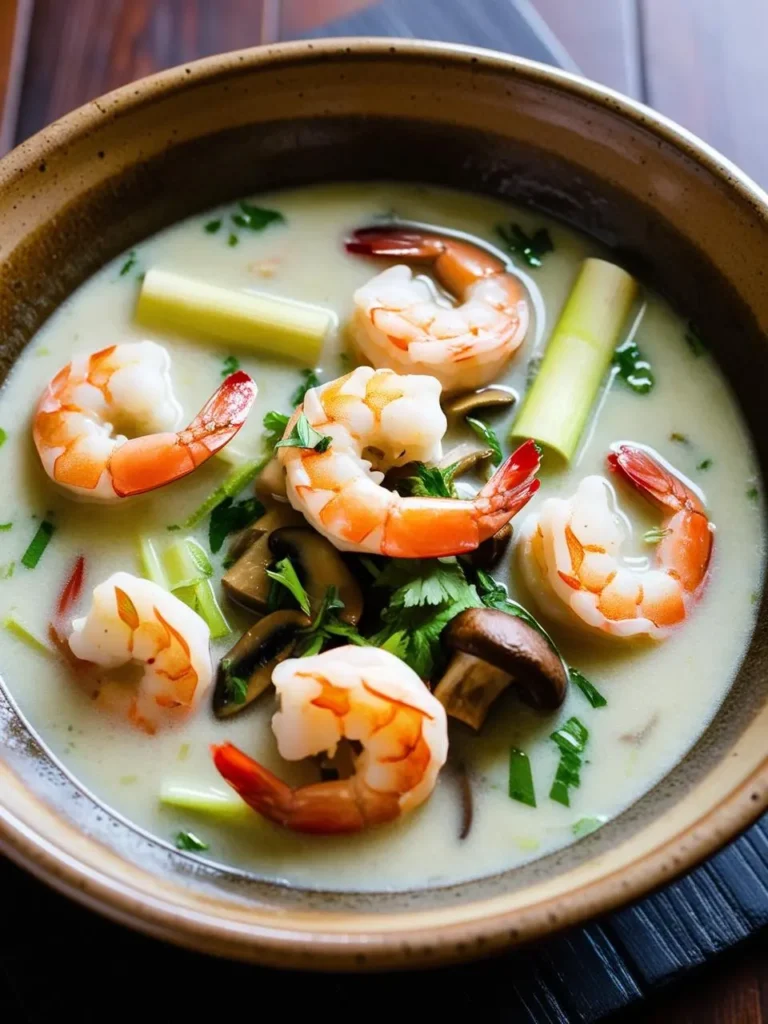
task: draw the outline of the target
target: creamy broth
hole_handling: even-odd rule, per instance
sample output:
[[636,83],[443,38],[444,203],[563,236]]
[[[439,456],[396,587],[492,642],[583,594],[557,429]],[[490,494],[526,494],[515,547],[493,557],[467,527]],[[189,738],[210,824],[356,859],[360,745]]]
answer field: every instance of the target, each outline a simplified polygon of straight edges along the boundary
[[[507,694],[494,706],[479,736],[451,723],[450,747],[470,769],[475,803],[472,832],[461,841],[458,781],[448,765],[428,803],[393,824],[351,837],[321,838],[289,834],[253,814],[228,825],[159,804],[161,782],[226,789],[211,763],[209,744],[231,740],[290,782],[314,777],[306,766],[282,762],[269,725],[276,701],[268,694],[244,714],[216,721],[208,700],[185,725],[149,737],[95,708],[60,663],[0,630],[0,672],[24,716],[82,785],[133,823],[170,843],[178,830],[191,830],[211,844],[205,856],[265,878],[330,889],[396,889],[456,882],[513,867],[575,841],[574,826],[583,819],[610,820],[650,789],[689,750],[726,696],[753,627],[763,548],[752,451],[738,407],[711,357],[694,355],[685,340],[686,326],[660,297],[648,294],[634,336],[654,367],[654,391],[638,396],[617,379],[611,383],[571,465],[566,470],[545,457],[541,490],[519,520],[547,496],[572,493],[583,475],[605,472],[605,455],[613,441],[630,440],[653,447],[704,491],[717,530],[711,581],[689,621],[665,642],[620,646],[572,636],[552,625],[565,654],[606,695],[608,706],[594,710],[576,690],[556,714],[537,714]],[[330,380],[347,370],[341,355],[353,291],[382,267],[344,252],[342,241],[348,230],[394,210],[401,217],[452,227],[493,241],[495,225],[513,220],[529,232],[546,225],[556,247],[528,277],[545,310],[500,381],[523,394],[530,357],[543,347],[582,258],[601,253],[592,242],[540,217],[484,198],[416,186],[364,184],[316,187],[258,197],[259,204],[282,211],[287,222],[259,232],[240,231],[238,245],[228,245],[229,206],[189,219],[136,246],[135,260],[124,274],[127,254],[107,266],[74,293],[30,343],[0,393],[0,426],[9,434],[0,454],[5,483],[2,520],[14,525],[0,536],[0,564],[16,563],[13,575],[0,580],[0,617],[11,612],[38,636],[44,638],[55,597],[77,553],[87,555],[86,609],[92,587],[120,569],[139,574],[135,541],[140,533],[172,540],[167,526],[180,523],[217,485],[230,467],[215,458],[189,477],[155,493],[111,507],[75,502],[57,492],[40,467],[30,436],[30,417],[45,382],[78,351],[92,351],[113,343],[150,337],[168,347],[174,384],[186,415],[193,415],[220,382],[223,358],[234,353],[259,386],[257,403],[233,447],[246,454],[259,452],[263,413],[271,409],[288,411],[301,367],[234,348],[141,329],[133,318],[141,271],[158,266],[232,288],[255,288],[329,307],[339,318],[320,359],[321,379]],[[575,714],[591,731],[579,788],[572,790],[570,808],[547,797],[559,757],[551,731]],[[510,746],[529,752],[539,806],[527,807],[506,795]],[[659,522],[648,506],[621,491],[620,504],[634,526],[633,554],[650,554],[642,533]],[[29,571],[18,563],[41,517],[49,514],[57,529],[37,568]],[[532,608],[509,552],[494,575],[508,579],[511,594]],[[214,648],[216,661],[254,617],[226,604],[234,635]],[[489,417],[505,448],[513,414]],[[203,225],[219,217],[226,223],[216,234],[207,233]],[[207,522],[196,532],[207,550]]]

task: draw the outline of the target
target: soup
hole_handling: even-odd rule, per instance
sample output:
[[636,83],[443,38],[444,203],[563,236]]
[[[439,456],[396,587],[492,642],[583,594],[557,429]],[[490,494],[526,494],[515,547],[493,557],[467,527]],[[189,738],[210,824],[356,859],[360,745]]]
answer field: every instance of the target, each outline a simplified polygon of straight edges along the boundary
[[[377,890],[448,884],[506,870],[580,839],[634,803],[686,754],[725,698],[753,628],[763,551],[756,466],[738,406],[699,337],[659,296],[640,290],[618,269],[584,260],[611,258],[564,226],[489,199],[429,188],[382,183],[326,186],[266,195],[191,218],[147,240],[106,267],[74,293],[30,343],[0,392],[1,459],[6,481],[0,576],[0,671],[23,716],[82,786],[136,826],[192,854],[268,879],[315,888]],[[147,339],[169,354],[173,392],[188,422],[226,378],[228,401],[238,386],[244,425],[221,428],[226,445],[178,481],[136,496],[90,503],[53,482],[32,444],[33,415],[45,386],[74,356]],[[422,376],[435,348],[413,359],[408,343],[420,332],[457,336],[449,294],[467,288],[467,260],[441,271],[431,256],[370,256],[394,220],[432,225],[440,239],[503,249],[514,270],[492,280],[504,296],[475,292],[475,321],[458,322],[465,335],[494,342],[432,366],[447,382],[443,470],[434,469],[441,432],[437,385],[413,382],[397,417],[365,420],[354,459],[367,496],[334,520],[302,475],[310,459],[340,452],[351,412],[329,413],[322,386],[354,371],[368,388],[367,358]],[[94,589],[117,572],[129,574],[115,610],[131,635],[155,605],[170,625],[152,653],[140,645],[113,664],[93,668],[100,616],[72,629],[72,621],[90,617]],[[176,678],[171,701],[144,714],[134,697],[150,675],[155,696],[171,684],[146,663],[207,639],[189,605],[204,616],[218,637],[187,652],[219,675],[185,704]],[[579,315],[606,329],[600,297],[624,308],[613,328],[619,352],[598,390],[586,377],[592,357],[581,352],[569,380],[562,372]],[[278,790],[269,772],[295,788],[370,770],[386,780],[370,814],[358,792]],[[528,494],[538,455],[527,445],[501,489],[486,480],[521,443],[520,422],[577,435],[543,437],[538,493]],[[114,481],[176,472],[165,444],[113,461]],[[273,809],[257,814],[227,785],[219,769],[242,789],[253,758],[263,767]],[[341,721],[345,739],[334,757],[301,757],[315,737],[317,709]],[[124,385],[145,415],[159,415],[160,358]],[[247,344],[224,295],[238,306],[252,292],[304,303],[284,307],[262,298],[243,315],[271,324]],[[352,723],[343,676],[395,687],[361,699],[377,723]],[[270,684],[276,661],[301,652],[331,687],[297,700],[302,661],[284,660]],[[508,547],[477,491],[491,486],[493,508],[520,501]],[[365,305],[354,293],[387,267],[406,263],[419,275],[386,282]],[[281,437],[290,442],[254,481],[272,525],[260,526],[252,469]],[[613,276],[596,299],[583,277],[581,306],[572,293],[582,267]],[[662,482],[664,510],[645,500],[635,460]],[[411,498],[401,521],[375,510],[395,486]],[[269,631],[229,655],[240,635],[277,613],[282,632]],[[111,424],[124,435],[138,434],[135,411]],[[317,359],[298,358],[312,333],[323,343]],[[463,504],[451,519],[442,504],[453,487]],[[47,428],[50,473],[63,445]],[[350,539],[354,516],[366,516],[365,542]],[[154,577],[174,589],[160,597],[137,577]],[[387,315],[367,338],[360,318]],[[331,555],[301,516],[330,536]],[[365,224],[378,230],[359,235],[351,253],[344,241]],[[401,753],[376,746],[380,727]],[[389,467],[382,484],[366,466]],[[557,341],[563,357],[540,358]],[[490,385],[498,391],[478,399],[474,389]],[[245,374],[259,387],[252,401]]]

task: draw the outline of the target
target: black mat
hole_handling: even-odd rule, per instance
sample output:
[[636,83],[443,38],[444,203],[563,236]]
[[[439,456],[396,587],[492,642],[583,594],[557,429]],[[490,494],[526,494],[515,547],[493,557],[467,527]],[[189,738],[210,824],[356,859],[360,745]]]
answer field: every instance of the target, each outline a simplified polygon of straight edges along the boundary
[[[367,976],[291,974],[220,961],[170,948],[111,924],[57,896],[14,867],[5,864],[0,871],[0,1022],[46,1024],[71,1015],[81,1024],[94,1020],[199,1022],[208,1014],[283,1018],[322,1021],[353,1015],[357,1020],[379,1007],[404,1019],[426,1010],[432,1020],[452,1022],[473,1011],[488,1019],[521,1024],[571,1024],[601,1020],[758,930],[768,921],[768,832],[764,821],[701,868],[660,893],[609,918],[532,947],[480,963],[434,971]],[[493,47],[554,64],[574,65],[524,5],[507,0],[389,0],[378,7],[333,23],[312,35],[413,36]]]

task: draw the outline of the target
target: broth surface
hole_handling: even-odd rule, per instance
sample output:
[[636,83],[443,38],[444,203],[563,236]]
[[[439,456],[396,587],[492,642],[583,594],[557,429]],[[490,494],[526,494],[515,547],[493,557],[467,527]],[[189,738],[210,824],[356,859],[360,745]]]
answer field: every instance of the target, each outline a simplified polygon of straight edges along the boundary
[[[574,827],[584,819],[611,819],[646,792],[691,748],[727,694],[753,627],[763,552],[756,474],[749,438],[733,397],[712,358],[694,354],[686,341],[686,326],[659,296],[646,294],[634,337],[654,368],[655,388],[647,395],[636,395],[617,378],[611,382],[571,465],[566,470],[545,457],[541,490],[517,523],[549,495],[571,495],[583,475],[605,472],[604,458],[613,441],[629,440],[653,447],[704,491],[716,534],[711,579],[699,605],[684,626],[665,642],[624,646],[569,636],[558,626],[551,627],[565,654],[607,697],[607,707],[593,710],[575,687],[558,713],[539,715],[508,694],[497,703],[477,737],[453,722],[450,745],[470,771],[475,801],[474,825],[467,839],[460,841],[459,783],[448,764],[429,802],[397,823],[350,837],[322,838],[290,834],[252,815],[228,825],[159,804],[161,782],[226,789],[211,762],[209,744],[231,740],[289,781],[312,777],[279,757],[269,723],[276,704],[269,694],[241,716],[217,722],[208,700],[184,726],[149,737],[95,708],[62,665],[0,630],[0,672],[20,709],[51,750],[89,791],[132,822],[170,843],[178,830],[191,830],[211,845],[206,857],[267,878],[318,888],[377,890],[452,883],[513,867],[575,841]],[[429,188],[382,183],[325,186],[259,196],[256,203],[282,211],[287,223],[256,232],[240,230],[238,244],[228,245],[230,206],[189,219],[153,237],[106,267],[71,296],[26,348],[0,393],[0,425],[9,435],[0,452],[5,488],[1,521],[13,523],[0,542],[0,619],[11,612],[39,637],[45,637],[55,598],[77,554],[87,555],[86,588],[77,614],[85,614],[92,588],[118,569],[139,574],[136,545],[139,534],[173,540],[166,527],[183,522],[231,468],[216,458],[180,482],[115,508],[73,501],[59,493],[42,470],[31,439],[30,420],[43,386],[78,351],[93,351],[114,343],[151,338],[169,348],[176,395],[190,419],[221,381],[223,360],[233,353],[260,386],[256,406],[232,446],[250,456],[259,452],[264,412],[288,410],[302,367],[212,342],[142,330],[133,319],[140,274],[154,265],[232,288],[258,289],[330,307],[340,320],[321,356],[322,381],[345,373],[343,327],[352,307],[352,292],[386,265],[346,254],[341,243],[349,230],[389,213],[462,230],[495,242],[495,225],[514,221],[530,232],[546,226],[556,247],[526,278],[541,295],[545,311],[499,381],[523,394],[530,357],[543,348],[583,257],[602,254],[596,245],[556,223],[490,199]],[[549,734],[574,714],[591,732],[579,789],[572,790],[569,809],[547,798],[559,756]],[[539,806],[530,808],[507,796],[508,758],[512,745],[529,753]],[[653,555],[642,533],[659,522],[650,507],[621,491],[620,506],[633,523],[633,555]],[[18,562],[43,515],[54,518],[56,533],[36,569],[28,570]],[[540,614],[522,588],[510,555],[493,574],[508,581],[512,595]],[[226,605],[234,635],[214,647],[216,661],[254,617]],[[489,417],[507,452],[510,415]],[[207,551],[207,521],[195,532]],[[216,218],[225,222],[215,234],[203,226]],[[470,440],[468,430],[445,440]]]

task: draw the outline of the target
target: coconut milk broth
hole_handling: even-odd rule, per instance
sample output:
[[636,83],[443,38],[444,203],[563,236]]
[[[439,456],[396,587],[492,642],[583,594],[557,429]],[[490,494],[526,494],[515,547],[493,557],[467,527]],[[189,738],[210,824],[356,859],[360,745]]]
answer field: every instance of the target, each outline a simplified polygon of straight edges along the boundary
[[[188,828],[211,844],[206,856],[267,878],[319,888],[380,889],[455,882],[513,867],[574,841],[573,825],[585,818],[610,819],[636,800],[680,760],[702,732],[728,691],[752,629],[760,580],[763,541],[757,502],[748,496],[757,474],[748,437],[732,395],[710,356],[695,357],[685,340],[686,326],[658,296],[649,295],[635,337],[654,367],[654,391],[641,397],[614,380],[576,458],[567,470],[544,462],[539,500],[572,492],[582,475],[604,472],[605,453],[616,439],[651,445],[703,489],[717,530],[712,575],[706,594],[687,625],[664,643],[625,648],[571,638],[552,626],[568,660],[582,670],[609,700],[606,708],[594,709],[574,689],[558,713],[541,716],[507,696],[495,705],[478,737],[452,724],[451,745],[470,768],[475,801],[474,823],[468,838],[461,842],[458,783],[447,766],[427,804],[392,825],[347,838],[317,838],[290,834],[250,814],[229,825],[159,805],[158,794],[162,781],[227,789],[210,762],[209,743],[231,740],[290,781],[309,780],[306,767],[281,761],[269,724],[275,705],[269,694],[242,715],[216,722],[208,700],[187,724],[149,737],[97,710],[58,663],[0,630],[0,672],[24,715],[79,781],[110,807],[165,841]],[[135,543],[140,532],[164,540],[167,526],[181,522],[218,484],[230,467],[217,458],[177,484],[114,508],[75,502],[58,494],[41,469],[30,438],[30,415],[45,383],[75,352],[150,336],[171,352],[175,390],[186,414],[193,415],[221,380],[222,360],[233,352],[260,387],[256,405],[234,445],[244,453],[258,452],[262,416],[270,409],[288,411],[300,368],[221,345],[141,330],[132,317],[142,271],[155,265],[234,288],[254,288],[331,307],[344,325],[354,289],[383,267],[343,251],[342,240],[347,230],[394,210],[400,217],[449,226],[493,241],[495,224],[514,220],[528,232],[546,225],[556,248],[530,276],[547,310],[500,382],[523,393],[530,356],[544,344],[583,257],[601,253],[591,241],[539,216],[484,198],[416,186],[365,184],[316,187],[258,197],[259,204],[280,210],[288,222],[258,233],[241,231],[238,245],[228,246],[229,206],[189,219],[140,244],[126,273],[127,254],[105,267],[70,298],[31,342],[0,393],[0,425],[9,433],[0,455],[5,483],[2,520],[14,522],[11,530],[0,534],[1,564],[17,563],[13,577],[0,580],[0,617],[11,612],[43,638],[54,602],[76,554],[87,555],[87,579],[80,612],[89,604],[91,588],[118,569],[139,573]],[[573,714],[591,731],[581,781],[567,809],[547,797],[559,756],[548,735]],[[534,810],[507,796],[509,747],[520,747],[530,754],[538,804]],[[52,514],[57,531],[36,570],[18,564],[40,517]],[[633,554],[652,553],[641,534],[659,521],[645,505],[621,490],[619,502],[634,524]],[[330,337],[321,358],[322,380],[345,373],[342,330]],[[513,559],[507,556],[496,576],[508,575],[511,594],[534,608],[519,585]],[[226,606],[235,634],[213,652],[219,657],[253,618]],[[505,445],[510,417],[489,417]],[[220,217],[225,225],[210,235],[203,225]],[[206,523],[197,532],[207,550]]]

